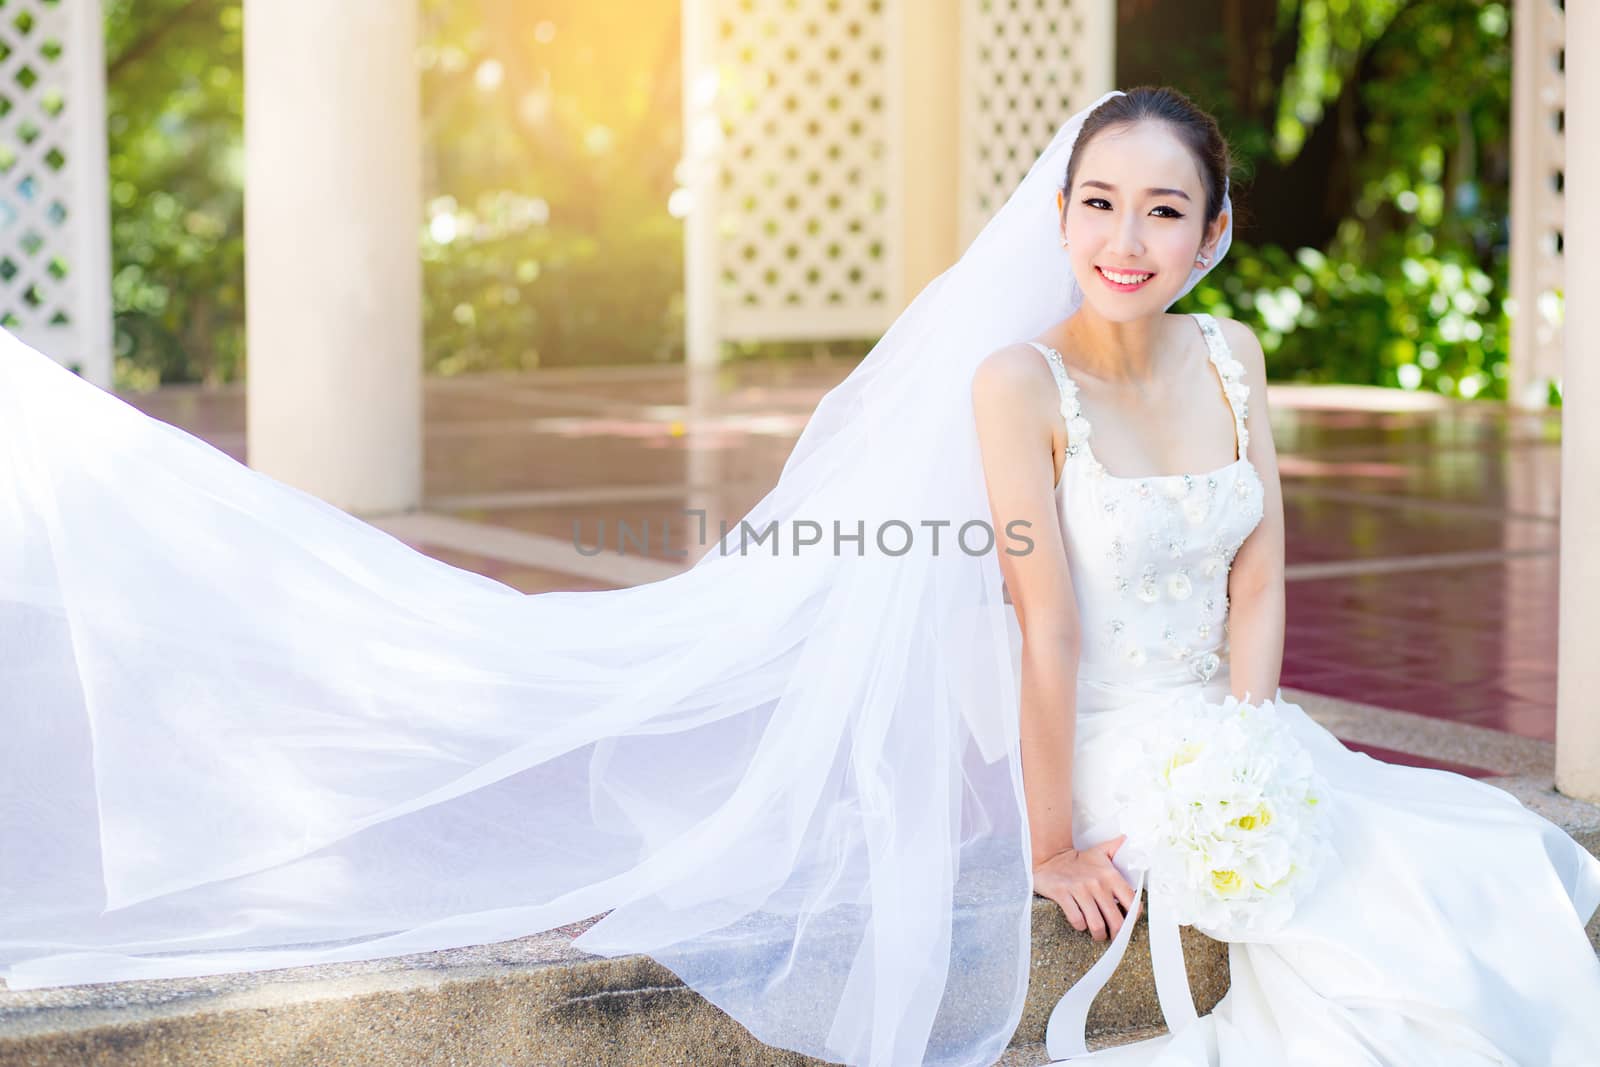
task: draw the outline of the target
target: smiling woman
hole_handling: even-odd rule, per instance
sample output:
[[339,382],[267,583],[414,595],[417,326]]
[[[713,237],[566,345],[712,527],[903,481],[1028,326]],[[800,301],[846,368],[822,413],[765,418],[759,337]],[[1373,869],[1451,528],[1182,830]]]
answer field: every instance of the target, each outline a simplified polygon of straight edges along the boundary
[[[821,400],[770,491],[742,519],[755,530],[809,520],[822,529],[1027,520],[1025,550],[935,551],[935,539],[796,554],[704,554],[685,572],[630,588],[531,596],[439,561],[124,404],[0,332],[0,857],[0,919],[0,967],[14,989],[383,958],[520,937],[602,915],[572,945],[607,956],[647,953],[766,1044],[852,1065],[992,1065],[1017,1033],[1034,971],[1030,925],[1036,891],[1095,934],[1130,936],[1138,874],[1117,867],[1119,837],[1156,823],[1123,804],[1129,783],[1161,788],[1161,769],[1205,771],[1190,797],[1241,804],[1189,853],[1217,861],[1189,881],[1234,903],[1271,896],[1283,866],[1268,833],[1228,855],[1229,835],[1254,833],[1276,819],[1272,804],[1302,802],[1315,775],[1263,783],[1255,772],[1302,748],[1323,782],[1335,862],[1282,928],[1201,928],[1230,942],[1233,989],[1201,1019],[1158,961],[1170,1035],[1126,1048],[1127,1063],[1204,1067],[1315,1063],[1588,1064],[1600,1040],[1600,967],[1582,928],[1600,901],[1600,861],[1497,788],[1444,772],[1385,766],[1349,751],[1292,705],[1261,706],[1269,748],[1190,761],[1183,726],[1159,728],[1138,777],[1121,775],[1125,743],[1222,696],[1265,697],[1278,677],[1282,621],[1281,509],[1259,345],[1232,320],[1166,313],[1229,249],[1232,207],[1210,119],[1174,89],[1107,93],[1068,121],[959,260],[920,292],[858,366]],[[1155,870],[1150,945],[1172,947],[1176,929]],[[1151,274],[1135,292],[1114,291],[1098,267]],[[1153,184],[1187,191],[1188,205],[1138,193]],[[1070,1039],[1081,996],[1056,1016]],[[1079,199],[1074,175],[1110,185]]]
[[[1255,1067],[1262,1064],[1583,1063],[1600,1036],[1600,968],[1582,927],[1600,905],[1600,860],[1506,793],[1458,774],[1382,764],[1348,749],[1278,692],[1285,621],[1282,504],[1260,343],[1239,322],[1165,312],[1229,247],[1228,150],[1213,119],[1173,90],[1141,88],[1102,103],[1082,125],[1056,201],[1057,227],[1082,304],[1027,343],[1000,347],[977,367],[972,395],[994,523],[1024,521],[1037,530],[1043,551],[999,560],[1016,609],[1009,632],[1020,690],[1021,748],[1035,890],[1057,902],[1071,925],[1115,946],[1058,1004],[1047,1031],[1051,1056],[1143,1067]],[[1147,884],[1152,962],[1168,1035],[1091,1055],[1083,1037],[1089,1009],[1127,944]],[[1179,921],[1229,943],[1231,988],[1208,1016],[1196,1017],[1177,936]]]
[[[1226,175],[1230,165],[1226,144],[1221,139],[1198,136],[1192,127],[1171,123],[1145,123],[1099,131],[1091,129],[1084,151],[1076,154],[1057,197],[1063,244],[1070,247],[1075,270],[1098,277],[1112,293],[1143,293],[1152,280],[1164,273],[1173,280],[1165,288],[1169,294],[1187,275],[1190,260],[1202,267],[1211,262],[1206,248],[1194,251],[1192,217],[1199,213],[1209,220],[1211,245],[1232,220],[1218,211],[1222,191],[1213,177],[1205,190],[1191,180],[1192,190],[1177,184],[1146,186],[1136,174],[1117,164],[1131,155],[1176,174],[1197,176],[1195,159],[1203,159],[1213,174]],[[1129,309],[1149,306],[1140,302]]]

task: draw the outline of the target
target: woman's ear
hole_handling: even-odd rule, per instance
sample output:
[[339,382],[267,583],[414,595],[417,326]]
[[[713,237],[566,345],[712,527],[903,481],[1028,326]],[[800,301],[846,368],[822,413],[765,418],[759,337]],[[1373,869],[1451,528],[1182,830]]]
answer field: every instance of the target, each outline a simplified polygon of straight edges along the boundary
[[1211,250],[1208,254],[1214,257],[1217,245],[1226,230],[1230,220],[1229,212],[1225,211],[1221,212],[1208,229],[1205,246]]

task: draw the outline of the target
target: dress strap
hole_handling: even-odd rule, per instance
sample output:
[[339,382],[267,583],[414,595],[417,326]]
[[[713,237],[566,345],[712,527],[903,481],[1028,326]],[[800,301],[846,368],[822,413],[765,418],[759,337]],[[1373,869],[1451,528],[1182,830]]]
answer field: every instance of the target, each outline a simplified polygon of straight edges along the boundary
[[1217,322],[1212,314],[1194,311],[1193,315],[1207,344],[1211,361],[1221,380],[1224,393],[1234,417],[1237,442],[1237,458],[1245,457],[1249,438],[1247,424],[1249,387],[1243,380],[1243,366],[1232,354]]
[[1054,349],[1034,340],[1026,342],[1046,357],[1060,393],[1060,412],[1066,423],[1067,439],[1065,454],[1068,459],[1078,454],[1080,447],[1090,436],[1090,425],[1082,412],[1076,383],[1066,371],[1063,357]]

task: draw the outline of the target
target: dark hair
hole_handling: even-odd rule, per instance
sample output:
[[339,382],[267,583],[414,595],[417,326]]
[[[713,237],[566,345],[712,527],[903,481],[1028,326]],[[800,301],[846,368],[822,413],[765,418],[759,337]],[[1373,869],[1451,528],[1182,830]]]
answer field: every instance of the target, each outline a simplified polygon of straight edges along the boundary
[[1077,149],[1088,145],[1096,135],[1108,129],[1130,126],[1146,120],[1157,120],[1167,124],[1195,157],[1205,187],[1206,203],[1205,223],[1209,226],[1221,213],[1225,179],[1231,178],[1232,160],[1230,149],[1214,118],[1183,93],[1170,87],[1145,85],[1136,87],[1106,100],[1085,118],[1077,136],[1062,187],[1069,195],[1073,186],[1076,167],[1082,155]]

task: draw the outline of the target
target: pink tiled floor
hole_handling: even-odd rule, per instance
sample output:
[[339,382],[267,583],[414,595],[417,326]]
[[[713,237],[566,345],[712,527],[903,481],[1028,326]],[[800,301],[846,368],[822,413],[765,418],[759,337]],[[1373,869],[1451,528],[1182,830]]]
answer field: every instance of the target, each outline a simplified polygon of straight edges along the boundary
[[[1415,561],[1414,568],[1290,580],[1283,684],[1321,693],[1549,740],[1554,736],[1555,654],[1559,481],[1559,418],[1510,414],[1493,404],[1459,404],[1437,412],[1328,411],[1299,408],[1276,400],[1274,435],[1282,457],[1289,565],[1320,564],[1354,560]],[[1424,568],[1429,554],[1482,553],[1459,566]]]
[[[1295,387],[1271,394],[1283,478],[1290,573],[1283,685],[1547,740],[1554,734],[1559,418],[1512,415],[1493,404],[1459,404],[1432,411],[1390,411],[1381,392],[1362,393],[1349,406],[1328,410],[1322,394]],[[667,367],[548,372],[427,383],[425,492],[431,510],[570,542],[576,518],[582,543],[592,544],[602,517],[613,540],[616,521],[670,523],[675,538],[691,529],[682,507],[705,507],[711,522],[736,522],[770,488],[816,400],[848,371],[848,364],[736,364],[722,368],[691,390],[682,369]],[[237,457],[243,457],[244,394],[236,388],[214,393],[180,387],[129,399],[152,413],[198,433]],[[429,553],[531,592],[602,587],[592,579],[419,545]],[[586,490],[610,486],[617,494],[605,502],[496,499],[496,493]],[[1368,749],[1380,758],[1424,759]],[[1471,552],[1469,560],[1429,558]]]

